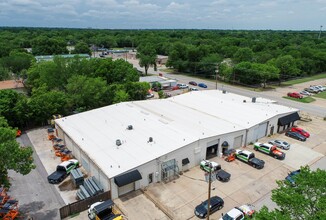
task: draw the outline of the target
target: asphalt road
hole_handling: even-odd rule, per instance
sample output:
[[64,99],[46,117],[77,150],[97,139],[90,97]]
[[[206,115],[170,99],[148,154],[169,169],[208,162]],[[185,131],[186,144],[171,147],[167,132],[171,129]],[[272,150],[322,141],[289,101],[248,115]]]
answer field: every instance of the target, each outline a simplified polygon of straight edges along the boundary
[[[28,174],[24,176],[15,172],[11,171],[9,173],[11,180],[12,185],[8,193],[12,197],[19,200],[19,210],[23,219],[29,219],[30,216],[33,219],[41,219],[39,220],[48,219],[55,220],[60,218],[59,212],[59,208],[65,205],[64,201],[62,199],[57,191],[54,186],[49,184],[47,181],[47,173],[37,154],[35,152],[35,148],[33,154],[34,162],[37,167]],[[21,134],[23,135],[16,140],[23,146],[32,146],[31,142],[26,134]]]
[[[163,76],[169,78],[178,80],[178,82],[188,84],[189,81],[196,81],[197,83],[201,82],[205,83],[208,87],[207,89],[214,89],[225,90],[229,92],[249,97],[260,97],[270,99],[277,101],[277,103],[294,108],[296,108],[304,112],[320,117],[326,117],[326,106],[322,107],[313,105],[308,103],[303,103],[290,100],[275,96],[265,94],[264,92],[257,92],[237,87],[236,86],[226,85],[207,80],[200,79],[184,75],[177,74],[163,73]],[[128,59],[128,62],[132,63],[137,69],[144,72],[144,68],[141,68],[136,60],[132,60]],[[158,75],[161,71],[156,71],[155,72],[153,68],[149,68],[148,73],[151,74]]]

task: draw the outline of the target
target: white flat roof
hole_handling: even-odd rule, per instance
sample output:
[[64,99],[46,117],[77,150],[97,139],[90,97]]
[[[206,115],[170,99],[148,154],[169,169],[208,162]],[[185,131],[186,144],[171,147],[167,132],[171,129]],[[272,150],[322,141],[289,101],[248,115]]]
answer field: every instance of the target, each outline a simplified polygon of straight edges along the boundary
[[[276,104],[271,100],[257,98],[256,103],[252,103],[250,98],[229,93],[225,94],[217,90],[191,92],[166,99],[147,100],[121,103],[92,110],[56,120],[56,122],[72,139],[109,178],[116,176],[162,156],[200,139],[246,129],[280,114],[294,112],[298,110]],[[122,145],[116,146],[116,139],[121,139]],[[132,125],[134,130],[127,130],[128,125]],[[153,142],[148,142],[149,137],[153,137]],[[245,104],[242,100],[247,100]]]

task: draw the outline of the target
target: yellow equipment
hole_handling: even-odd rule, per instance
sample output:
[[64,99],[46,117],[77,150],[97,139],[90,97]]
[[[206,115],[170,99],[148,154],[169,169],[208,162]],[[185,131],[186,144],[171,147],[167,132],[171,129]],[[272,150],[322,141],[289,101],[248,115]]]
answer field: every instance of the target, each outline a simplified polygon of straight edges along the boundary
[[110,199],[103,202],[98,202],[93,205],[91,205],[91,207],[88,211],[88,215],[89,219],[102,220],[112,219],[113,220],[123,220],[123,217],[119,211],[114,207],[114,202]]
[[52,115],[52,119],[51,119],[50,123],[53,128],[55,127],[55,120],[63,117],[61,116],[63,115],[57,114],[56,115]]

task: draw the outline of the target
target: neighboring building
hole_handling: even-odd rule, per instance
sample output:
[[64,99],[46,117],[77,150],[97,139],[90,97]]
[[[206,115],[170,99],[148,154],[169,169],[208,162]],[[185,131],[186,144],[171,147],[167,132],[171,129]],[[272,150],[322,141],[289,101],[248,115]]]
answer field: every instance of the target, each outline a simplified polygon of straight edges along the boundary
[[281,131],[294,124],[298,117],[297,109],[287,107],[277,104],[271,100],[260,98],[250,98],[217,90],[208,90],[188,93],[166,99],[124,102],[62,118],[55,121],[58,136],[64,140],[66,145],[73,153],[90,176],[94,176],[101,183],[105,190],[110,190],[113,199],[134,190],[145,187],[152,183],[172,180],[182,171],[198,165],[202,159],[208,159],[220,155],[226,148],[239,148],[277,131]]
[[24,85],[22,81],[23,80],[7,80],[5,81],[0,81],[0,90],[10,89],[19,90],[17,91],[22,91],[24,87]]
[[166,77],[156,76],[147,76],[143,77],[140,77],[139,81],[142,82],[147,82],[151,84],[152,85],[153,83],[157,83],[157,82],[161,84],[162,86],[162,88],[170,88],[176,86],[177,82],[177,80],[165,78]]
[[73,57],[77,56],[81,58],[90,59],[90,55],[88,54],[65,54],[61,55],[47,55],[35,56],[35,58],[37,62],[44,61],[52,61],[55,56],[66,58],[75,58]]
[[158,55],[157,54],[157,59],[156,60],[157,64],[161,65],[165,65],[166,64],[168,60],[168,56]]
[[[168,56],[161,55],[157,55],[156,62],[159,65],[165,65],[168,59]],[[128,54],[128,59],[136,59],[137,53],[137,51],[135,50],[133,51],[129,51]]]

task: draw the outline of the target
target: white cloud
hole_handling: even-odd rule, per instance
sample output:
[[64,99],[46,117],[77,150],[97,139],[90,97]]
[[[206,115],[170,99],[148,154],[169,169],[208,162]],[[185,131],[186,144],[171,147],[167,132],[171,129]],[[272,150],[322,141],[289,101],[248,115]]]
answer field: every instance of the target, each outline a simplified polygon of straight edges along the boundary
[[190,6],[187,4],[180,4],[175,2],[171,2],[167,7],[167,10],[175,10],[186,9]]
[[228,3],[228,1],[224,0],[218,0],[214,1],[210,4],[213,5],[223,5]]
[[275,1],[264,1],[262,2],[261,3],[260,1],[259,6],[263,7],[267,7],[268,8],[277,6],[277,2]]

